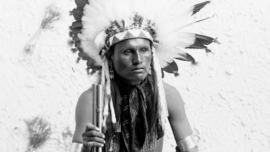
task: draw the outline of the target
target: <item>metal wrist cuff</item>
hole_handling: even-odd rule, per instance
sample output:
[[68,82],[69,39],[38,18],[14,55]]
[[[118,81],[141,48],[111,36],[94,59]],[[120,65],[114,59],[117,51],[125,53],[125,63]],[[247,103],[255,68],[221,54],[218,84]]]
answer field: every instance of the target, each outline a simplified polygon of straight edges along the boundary
[[72,143],[71,147],[70,152],[84,152],[83,144],[79,143]]
[[185,152],[188,151],[188,150],[193,148],[197,146],[197,143],[192,135],[188,136],[184,139],[178,141],[177,144],[181,150],[181,151]]

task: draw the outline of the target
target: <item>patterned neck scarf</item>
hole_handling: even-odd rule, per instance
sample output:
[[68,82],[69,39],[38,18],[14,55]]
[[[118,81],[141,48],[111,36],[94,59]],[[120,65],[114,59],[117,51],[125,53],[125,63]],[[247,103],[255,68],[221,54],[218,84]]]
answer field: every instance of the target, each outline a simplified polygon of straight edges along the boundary
[[[136,152],[140,151],[144,144],[146,137],[147,133],[151,133],[154,129],[153,129],[157,121],[158,116],[157,109],[157,100],[152,100],[156,98],[154,98],[152,76],[147,76],[145,80],[141,84],[133,86],[130,86],[122,82],[116,76],[116,80],[112,81],[112,97],[114,104],[116,115],[117,122],[121,124],[122,129],[121,134],[122,132],[122,141],[120,145],[121,151],[129,151]],[[125,118],[124,119],[129,118],[130,125],[123,125],[123,118],[123,114],[125,114]],[[129,109],[129,113],[127,113],[122,109],[128,105]],[[127,136],[128,133],[131,136]],[[125,147],[125,150],[123,148],[121,147]]]

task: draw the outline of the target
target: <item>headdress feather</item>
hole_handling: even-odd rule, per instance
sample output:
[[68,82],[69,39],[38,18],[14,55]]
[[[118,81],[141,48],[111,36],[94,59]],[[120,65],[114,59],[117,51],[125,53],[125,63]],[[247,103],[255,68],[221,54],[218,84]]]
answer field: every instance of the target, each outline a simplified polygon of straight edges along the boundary
[[114,21],[124,20],[126,25],[131,25],[135,21],[131,19],[136,13],[143,17],[142,26],[149,26],[146,22],[151,21],[153,24],[153,29],[156,35],[157,45],[156,52],[163,70],[171,73],[171,69],[178,70],[177,65],[174,64],[174,59],[195,63],[195,59],[183,50],[186,48],[197,49],[204,49],[208,52],[207,46],[215,40],[210,37],[198,34],[188,33],[184,30],[187,26],[204,20],[209,18],[195,20],[191,17],[197,13],[211,1],[207,1],[187,7],[184,1],[174,0],[169,1],[165,0],[88,0],[75,0],[77,8],[72,11],[74,17],[76,21],[71,25],[71,35],[76,45],[77,50],[86,52],[90,56],[86,59],[92,60],[90,69],[100,67],[102,66],[101,51],[106,44],[107,33],[105,33],[106,28],[110,27]]

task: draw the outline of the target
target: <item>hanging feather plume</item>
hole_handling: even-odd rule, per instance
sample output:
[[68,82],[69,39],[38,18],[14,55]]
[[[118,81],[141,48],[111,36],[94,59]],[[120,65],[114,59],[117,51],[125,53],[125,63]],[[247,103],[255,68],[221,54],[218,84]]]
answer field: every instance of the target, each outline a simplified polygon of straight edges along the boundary
[[167,118],[169,115],[167,105],[164,89],[163,84],[162,77],[163,79],[163,73],[160,66],[159,62],[159,58],[158,60],[155,48],[152,49],[153,55],[153,66],[155,70],[154,70],[156,74],[155,75],[156,82],[158,86],[158,110],[160,115],[159,119],[160,119],[159,123],[160,121],[163,130],[165,131],[165,126]]

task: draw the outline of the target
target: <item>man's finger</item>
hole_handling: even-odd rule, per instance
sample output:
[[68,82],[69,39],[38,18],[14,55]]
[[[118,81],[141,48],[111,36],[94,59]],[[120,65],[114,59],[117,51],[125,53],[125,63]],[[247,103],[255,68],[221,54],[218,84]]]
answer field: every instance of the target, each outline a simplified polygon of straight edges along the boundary
[[83,144],[84,146],[89,148],[94,147],[102,147],[105,145],[103,144],[92,141],[93,142],[85,142],[84,140]]
[[105,140],[103,138],[95,137],[83,137],[83,141],[92,142],[90,141],[96,142],[101,144],[105,144]]
[[94,137],[105,138],[104,134],[100,132],[93,130],[85,132],[81,135],[84,137]]
[[86,131],[95,130],[100,132],[100,129],[94,125],[90,123],[89,122],[86,126],[85,132]]

